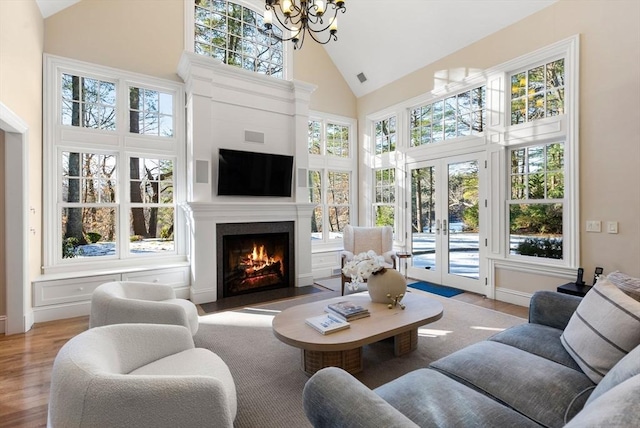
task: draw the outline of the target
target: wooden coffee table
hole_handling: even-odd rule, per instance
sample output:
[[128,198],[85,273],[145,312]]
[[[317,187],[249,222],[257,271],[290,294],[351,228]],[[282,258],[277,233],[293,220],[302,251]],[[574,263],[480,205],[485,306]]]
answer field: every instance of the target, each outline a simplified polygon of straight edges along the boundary
[[[394,352],[397,357],[417,349],[418,328],[441,318],[443,313],[443,305],[436,300],[417,293],[406,293],[402,302],[407,308],[403,310],[399,306],[389,309],[386,304],[371,302],[368,292],[363,292],[295,306],[281,312],[275,316],[272,323],[274,334],[281,342],[302,349],[302,368],[307,374],[311,375],[322,368],[330,366],[339,367],[351,373],[357,373],[363,370],[362,358],[363,346],[388,338],[394,337]],[[306,318],[324,313],[324,309],[328,304],[337,302],[347,300],[361,305],[369,309],[371,316],[350,322],[350,328],[324,335],[304,323]]]

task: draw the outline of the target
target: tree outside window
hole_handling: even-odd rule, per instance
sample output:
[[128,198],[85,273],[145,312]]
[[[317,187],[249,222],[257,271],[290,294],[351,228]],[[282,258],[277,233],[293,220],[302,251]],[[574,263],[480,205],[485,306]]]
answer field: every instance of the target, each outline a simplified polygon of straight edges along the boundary
[[414,147],[471,135],[476,135],[483,132],[485,127],[486,101],[486,87],[482,86],[465,92],[415,108],[410,110],[410,146]]
[[511,124],[513,125],[553,116],[564,114],[565,86],[565,69],[564,58],[555,61],[534,67],[511,76]]
[[263,16],[256,11],[230,1],[222,0],[194,0],[194,53],[212,57],[232,66],[279,78],[284,78],[284,56],[283,31],[273,24],[271,33],[265,29]]
[[[121,249],[128,248],[130,254],[159,254],[175,251],[173,231],[175,220],[174,179],[174,160],[152,156],[129,156],[128,168],[120,161],[126,157],[124,151],[114,150],[110,143],[99,148],[100,144],[89,140],[84,146],[93,145],[92,150],[78,150],[62,149],[58,152],[60,161],[58,212],[61,230],[61,259],[88,258],[122,258]],[[147,137],[174,137],[173,105],[173,94],[142,87],[129,87],[129,99],[118,100],[116,83],[83,76],[63,73],[61,77],[61,125],[113,132],[114,136],[125,132],[116,125],[117,109],[129,109],[129,132]],[[129,212],[130,225],[128,233],[122,227],[122,214]],[[127,180],[129,195],[125,194]]]
[[397,121],[395,116],[378,121],[374,123],[374,131],[375,133],[374,138],[375,154],[378,155],[383,153],[387,153],[395,151],[397,146],[397,132],[396,123]]
[[378,169],[374,171],[374,190],[375,194],[373,207],[374,211],[374,224],[377,226],[391,226],[395,228],[395,205],[396,201],[395,194],[395,168],[387,168],[385,169]]
[[511,166],[510,177],[510,186],[511,192],[509,204],[510,232],[510,253],[528,256],[556,259],[563,259],[563,217],[564,195],[564,143],[554,143],[514,149],[510,151]]

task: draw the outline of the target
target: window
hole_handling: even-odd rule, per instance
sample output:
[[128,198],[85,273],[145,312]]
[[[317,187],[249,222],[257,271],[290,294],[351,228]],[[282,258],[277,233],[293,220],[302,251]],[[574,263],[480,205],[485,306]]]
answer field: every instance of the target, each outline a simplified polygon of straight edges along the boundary
[[358,170],[356,160],[352,155],[352,131],[355,127],[355,120],[338,117],[318,117],[309,119],[308,129],[309,172],[308,177],[309,202],[317,205],[314,211],[312,219],[312,238],[314,243],[330,243],[342,238],[342,233],[344,226],[351,223],[354,206],[352,171]]
[[395,168],[387,168],[385,169],[378,169],[374,171],[375,178],[374,181],[375,190],[374,209],[374,224],[377,226],[391,226],[395,228],[395,205],[396,201],[395,194]]
[[116,88],[115,83],[96,79],[67,74],[61,76],[61,98],[62,105],[61,118],[62,124],[71,126],[95,129],[116,130]]
[[50,233],[45,236],[45,269],[70,267],[96,261],[116,263],[127,259],[143,257],[178,256],[181,227],[177,227],[177,203],[184,184],[176,180],[176,171],[184,161],[181,157],[184,142],[176,138],[182,128],[182,118],[176,114],[176,106],[183,104],[181,84],[60,58],[47,57],[45,96],[48,101],[45,105],[58,120],[52,121],[45,130],[45,222]]
[[509,214],[510,222],[510,253],[544,258],[563,259],[563,218],[564,196],[564,143],[554,143],[543,145],[537,145],[509,150],[511,162]]
[[564,69],[564,58],[534,67],[522,72],[516,73],[511,76],[511,125],[528,122],[539,119],[564,114],[565,84]]
[[396,150],[397,141],[396,124],[396,116],[392,117],[375,122],[374,128],[375,130],[374,142],[375,148],[375,154],[389,153]]
[[440,141],[482,133],[485,127],[486,95],[485,85],[472,90],[412,109],[410,113],[410,143],[411,147],[440,142]]
[[148,89],[136,87],[130,87],[129,92],[130,132],[139,134],[169,137],[173,137],[173,96],[170,94]]
[[284,78],[284,48],[282,31],[274,25],[271,32],[265,30],[263,16],[259,13],[245,6],[227,0],[195,0],[194,7],[194,52],[198,54],[212,57],[221,61],[226,64],[263,74],[280,78]]

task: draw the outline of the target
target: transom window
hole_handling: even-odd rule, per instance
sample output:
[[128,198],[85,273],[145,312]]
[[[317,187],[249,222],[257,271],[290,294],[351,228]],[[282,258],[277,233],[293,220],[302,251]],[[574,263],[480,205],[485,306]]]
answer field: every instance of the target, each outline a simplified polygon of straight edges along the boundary
[[509,210],[510,222],[510,253],[544,258],[563,259],[563,218],[564,196],[564,143],[550,144],[511,149],[510,190]]
[[62,104],[61,115],[61,124],[66,125],[93,129],[116,130],[116,83],[91,78],[68,74],[61,74],[61,100]]
[[271,32],[265,31],[263,16],[259,13],[242,5],[226,0],[194,0],[194,53],[216,58],[224,63],[244,69],[284,79],[284,48],[282,31],[274,25]]
[[410,113],[410,146],[414,147],[460,137],[478,134],[484,131],[485,125],[486,95],[486,87],[482,86],[441,100],[412,109]]
[[374,138],[375,154],[389,153],[395,151],[397,146],[397,138],[396,117],[393,116],[388,118],[375,122],[374,128],[375,132]]
[[511,124],[513,125],[553,116],[564,114],[565,86],[565,69],[564,58],[541,65],[516,73],[511,76]]
[[167,137],[173,137],[173,95],[149,89],[135,87],[129,87],[130,132],[139,134],[152,135]]

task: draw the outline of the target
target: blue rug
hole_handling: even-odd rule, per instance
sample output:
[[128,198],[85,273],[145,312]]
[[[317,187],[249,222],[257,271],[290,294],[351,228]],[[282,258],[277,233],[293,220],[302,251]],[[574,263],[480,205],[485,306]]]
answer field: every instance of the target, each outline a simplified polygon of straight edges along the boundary
[[446,297],[452,297],[465,292],[462,290],[450,287],[433,284],[426,282],[415,282],[417,283],[408,284],[407,287],[415,288],[427,292],[435,294]]

